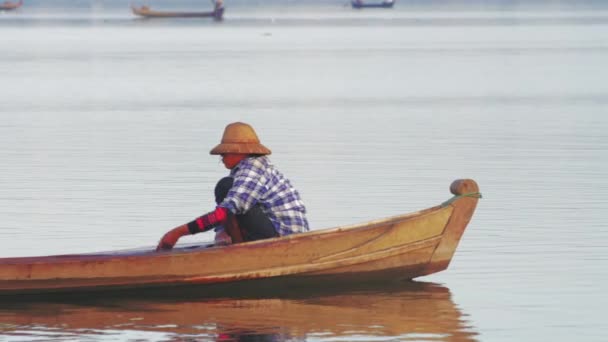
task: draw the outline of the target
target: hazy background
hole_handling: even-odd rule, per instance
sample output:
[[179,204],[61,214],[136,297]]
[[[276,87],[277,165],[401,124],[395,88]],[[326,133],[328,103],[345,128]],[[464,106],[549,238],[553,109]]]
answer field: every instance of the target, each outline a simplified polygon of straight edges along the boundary
[[[165,231],[212,209],[214,183],[227,172],[208,150],[219,142],[225,124],[239,120],[250,122],[273,152],[271,159],[301,191],[313,230],[350,224],[431,207],[449,198],[448,186],[455,178],[468,177],[477,180],[484,196],[448,270],[420,280],[437,284],[419,291],[408,290],[363,296],[378,300],[368,316],[369,303],[355,295],[348,299],[314,297],[292,301],[222,302],[228,308],[247,308],[227,315],[256,324],[248,329],[280,340],[291,335],[309,341],[366,340],[603,341],[608,332],[603,317],[607,303],[608,183],[608,6],[602,2],[455,2],[399,1],[392,11],[356,11],[340,2],[251,2],[226,0],[226,19],[219,24],[208,20],[141,20],[130,14],[127,2],[28,1],[19,11],[0,13],[0,225],[1,257],[77,253],[155,245]],[[223,322],[207,302],[195,301],[196,309],[182,303],[169,308],[152,301],[148,310],[126,304],[130,316],[95,304],[67,307],[38,305],[0,308],[0,337],[8,340],[215,339]],[[155,8],[208,9],[207,2],[148,2]],[[319,312],[325,309],[344,319],[336,331],[326,318],[306,310],[312,300]],[[285,320],[263,322],[255,308],[277,313]],[[200,322],[183,320],[193,310],[204,313]],[[92,314],[96,318],[82,324],[79,315]],[[183,240],[196,241],[212,238],[204,234]],[[353,313],[345,303],[363,303]],[[419,327],[436,327],[417,335]]]

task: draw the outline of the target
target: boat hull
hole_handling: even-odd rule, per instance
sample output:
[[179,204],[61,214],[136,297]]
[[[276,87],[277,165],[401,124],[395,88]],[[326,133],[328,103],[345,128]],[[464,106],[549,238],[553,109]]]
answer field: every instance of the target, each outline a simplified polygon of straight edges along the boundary
[[393,8],[394,4],[394,0],[393,2],[370,3],[365,3],[354,1],[352,1],[351,4],[352,8],[358,9],[369,8]]
[[212,18],[215,20],[222,20],[224,12],[225,11],[223,7],[209,12],[177,12],[155,11],[152,10],[147,7],[141,6],[143,7],[132,7],[132,12],[136,15],[147,18]]
[[166,252],[155,252],[152,248],[133,252],[114,252],[94,254],[0,259],[0,295],[5,294],[116,290],[186,286],[207,286],[221,284],[242,284],[259,281],[278,283],[288,281],[303,282],[324,280],[357,279],[364,281],[369,278],[410,279],[440,271],[448,267],[460,239],[475,209],[478,199],[474,196],[463,196],[464,192],[478,193],[477,185],[471,180],[459,180],[452,183],[452,192],[456,195],[454,199],[441,205],[418,212],[355,225],[227,246],[193,246]]

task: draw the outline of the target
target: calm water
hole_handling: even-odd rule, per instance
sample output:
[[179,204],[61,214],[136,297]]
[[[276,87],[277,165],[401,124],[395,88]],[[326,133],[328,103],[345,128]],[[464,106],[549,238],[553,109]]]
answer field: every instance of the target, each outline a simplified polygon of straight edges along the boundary
[[[300,190],[307,205],[313,230],[350,224],[430,207],[450,198],[448,186],[455,178],[474,178],[485,194],[448,270],[399,288],[328,289],[328,293],[301,293],[263,298],[87,301],[83,303],[0,303],[0,341],[46,340],[359,341],[443,340],[450,341],[604,341],[608,335],[605,313],[608,306],[608,177],[608,6],[578,9],[510,8],[506,9],[413,7],[401,6],[392,11],[356,11],[337,5],[248,8],[241,4],[221,24],[195,20],[135,20],[121,7],[53,11],[40,8],[0,14],[0,224],[1,257],[78,253],[154,245],[165,231],[211,209],[213,185],[226,171],[207,151],[218,143],[225,124],[239,120],[251,123],[273,152],[272,160]],[[188,242],[213,238],[202,235],[182,240]]]

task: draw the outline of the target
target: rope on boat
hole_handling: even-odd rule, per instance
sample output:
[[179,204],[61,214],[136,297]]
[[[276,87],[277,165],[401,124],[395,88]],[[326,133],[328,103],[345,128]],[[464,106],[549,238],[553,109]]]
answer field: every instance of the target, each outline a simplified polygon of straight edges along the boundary
[[479,199],[483,198],[481,193],[479,192],[470,192],[472,193],[467,193],[459,195],[456,195],[441,204],[442,207],[449,205],[460,198],[465,197],[470,197],[479,198]]

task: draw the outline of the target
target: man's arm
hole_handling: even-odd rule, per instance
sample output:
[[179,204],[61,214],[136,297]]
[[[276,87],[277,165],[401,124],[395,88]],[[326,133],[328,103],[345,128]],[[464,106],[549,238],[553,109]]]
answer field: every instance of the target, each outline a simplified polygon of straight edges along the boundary
[[171,250],[173,247],[182,236],[208,231],[226,222],[228,211],[226,208],[218,206],[215,210],[204,215],[186,224],[177,227],[166,233],[161,239],[157,247],[156,251],[165,250]]
[[156,251],[166,250],[170,250],[176,244],[180,237],[190,234],[187,223],[173,229],[165,234],[161,239],[156,249]]

